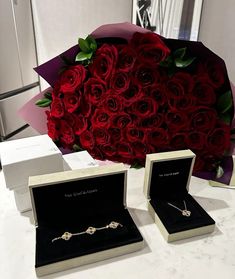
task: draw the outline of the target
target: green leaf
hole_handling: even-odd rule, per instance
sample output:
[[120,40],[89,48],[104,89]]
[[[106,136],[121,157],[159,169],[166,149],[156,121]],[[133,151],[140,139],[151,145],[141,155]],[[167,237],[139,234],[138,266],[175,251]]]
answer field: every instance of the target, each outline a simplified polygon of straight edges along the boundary
[[84,150],[79,146],[80,145],[75,144],[73,146],[73,150],[77,152]]
[[91,58],[93,54],[93,53],[90,52],[90,53],[79,52],[76,57],[75,60],[76,61],[82,61],[91,59]]
[[174,65],[173,60],[174,59],[170,56],[167,57],[167,58],[159,63],[160,66],[165,67],[171,67],[169,66]]
[[80,37],[78,41],[79,45],[79,46],[83,53],[90,53],[91,51],[90,46],[89,48],[89,43],[85,40],[81,38]]
[[233,135],[235,134],[235,128],[232,128],[230,133]]
[[97,44],[95,39],[90,35],[89,34],[85,40],[87,41],[87,42],[90,48],[93,52],[97,49]]
[[97,47],[97,45],[93,43],[90,44],[90,48],[94,53],[96,51]]
[[195,59],[195,57],[192,57],[185,60],[180,59],[182,58],[177,58],[174,60],[175,64],[176,67],[180,68],[184,68],[190,65]]
[[178,58],[183,59],[184,55],[185,57],[186,51],[186,47],[184,48],[180,48],[175,51],[174,52],[173,54],[175,58]]
[[48,91],[44,93],[44,97],[48,99],[52,100],[52,93],[49,91]]
[[224,171],[222,167],[220,166],[219,165],[216,171],[216,178],[220,178],[224,175]]
[[51,104],[52,100],[47,98],[44,98],[39,100],[34,104],[40,107],[47,107]]
[[176,70],[177,69],[173,66],[170,66],[168,69],[168,76],[171,77],[175,74]]
[[142,165],[136,162],[136,164],[135,162],[132,166],[131,164],[131,168],[139,169],[143,167]]
[[220,120],[226,124],[230,125],[231,121],[231,117],[230,113],[226,113],[219,115]]
[[220,96],[217,103],[217,107],[220,113],[223,114],[227,112],[232,108],[233,104],[232,95],[230,90]]

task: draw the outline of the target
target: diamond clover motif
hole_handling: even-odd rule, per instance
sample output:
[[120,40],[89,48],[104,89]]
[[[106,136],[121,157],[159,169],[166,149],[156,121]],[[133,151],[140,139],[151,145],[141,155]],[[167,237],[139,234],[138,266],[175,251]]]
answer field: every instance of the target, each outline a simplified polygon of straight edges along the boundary
[[72,234],[68,232],[65,232],[62,236],[61,238],[67,241],[72,237]]
[[191,215],[191,211],[187,210],[183,210],[182,213],[183,216],[189,217]]
[[109,228],[116,229],[118,227],[119,223],[113,221],[109,224]]
[[96,228],[92,227],[88,227],[88,230],[87,228],[86,233],[91,235],[95,233],[96,232]]

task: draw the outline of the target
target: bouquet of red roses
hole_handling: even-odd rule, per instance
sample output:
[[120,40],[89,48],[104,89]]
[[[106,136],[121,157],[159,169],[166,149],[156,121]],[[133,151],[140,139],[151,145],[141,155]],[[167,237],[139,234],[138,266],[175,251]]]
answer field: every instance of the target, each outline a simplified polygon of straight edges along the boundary
[[224,61],[200,43],[168,39],[161,37],[154,33],[129,25],[131,30],[128,34],[122,35],[123,29],[118,25],[112,25],[112,30],[108,32],[106,26],[98,30],[84,40],[79,38],[79,44],[59,56],[40,66],[36,69],[52,86],[36,104],[42,107],[49,107],[46,111],[48,134],[59,146],[76,151],[85,149],[95,158],[122,162],[134,165],[144,165],[146,153],[185,149],[190,148],[197,156],[194,172],[201,171],[216,171],[221,170],[221,163],[225,155],[229,153],[231,142],[231,124],[233,116],[233,103],[230,85]]

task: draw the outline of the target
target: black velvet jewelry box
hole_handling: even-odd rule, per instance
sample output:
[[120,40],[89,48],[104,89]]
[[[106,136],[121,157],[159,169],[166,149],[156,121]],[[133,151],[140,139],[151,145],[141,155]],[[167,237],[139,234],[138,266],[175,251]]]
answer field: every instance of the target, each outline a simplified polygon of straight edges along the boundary
[[216,223],[188,192],[195,158],[195,154],[189,150],[179,150],[181,151],[166,152],[149,154],[146,157],[144,191],[145,196],[148,200],[148,210],[153,219],[167,242],[170,242],[194,236],[213,232]]
[[[141,249],[143,245],[143,239],[139,231],[130,215],[126,206],[126,194],[127,172],[122,163],[109,166],[97,167],[86,169],[62,172],[44,175],[29,177],[29,185],[36,227],[36,255],[35,266],[37,275],[40,276],[55,272],[117,256]],[[69,239],[65,239],[69,235]],[[66,232],[70,234],[63,234]]]

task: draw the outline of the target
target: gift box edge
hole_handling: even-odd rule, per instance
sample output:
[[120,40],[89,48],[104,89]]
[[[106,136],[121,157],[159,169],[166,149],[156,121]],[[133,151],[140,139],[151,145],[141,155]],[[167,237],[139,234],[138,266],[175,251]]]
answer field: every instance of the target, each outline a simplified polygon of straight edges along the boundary
[[138,242],[118,247],[102,251],[87,255],[70,259],[55,263],[40,267],[35,267],[36,273],[38,277],[70,269],[85,265],[90,264],[111,258],[112,258],[124,255],[130,253],[135,252],[142,249],[144,244],[144,240]]

